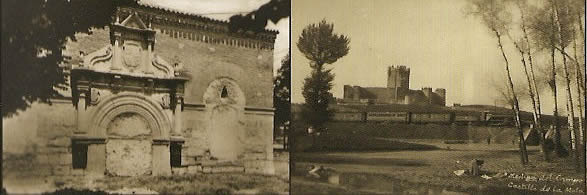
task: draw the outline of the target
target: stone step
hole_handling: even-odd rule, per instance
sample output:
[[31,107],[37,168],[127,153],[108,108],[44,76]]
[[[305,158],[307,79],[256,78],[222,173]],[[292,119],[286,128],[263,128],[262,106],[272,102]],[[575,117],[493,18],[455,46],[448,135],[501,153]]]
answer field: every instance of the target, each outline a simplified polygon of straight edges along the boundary
[[232,173],[243,172],[245,171],[244,166],[223,165],[216,165],[214,166],[202,166],[202,171],[205,173]]
[[239,162],[231,160],[198,160],[200,161],[196,161],[195,164],[203,166],[243,166]]

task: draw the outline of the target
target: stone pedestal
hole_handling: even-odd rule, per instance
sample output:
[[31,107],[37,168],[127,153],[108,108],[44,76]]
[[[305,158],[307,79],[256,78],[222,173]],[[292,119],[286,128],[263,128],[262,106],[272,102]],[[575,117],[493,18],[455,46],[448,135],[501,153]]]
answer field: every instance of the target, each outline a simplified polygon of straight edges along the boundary
[[153,145],[153,151],[152,149],[153,154],[152,163],[152,175],[155,176],[166,176],[171,175],[170,153],[169,146],[168,144],[159,144],[157,145]]
[[87,163],[86,172],[88,175],[103,176],[105,172],[106,162],[106,145],[104,144],[90,144],[88,146],[87,159]]

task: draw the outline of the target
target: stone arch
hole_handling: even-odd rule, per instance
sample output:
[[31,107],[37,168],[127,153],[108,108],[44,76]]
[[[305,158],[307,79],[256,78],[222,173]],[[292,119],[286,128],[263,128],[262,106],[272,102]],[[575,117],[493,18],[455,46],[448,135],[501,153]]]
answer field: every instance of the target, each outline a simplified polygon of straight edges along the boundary
[[110,122],[120,115],[127,113],[132,113],[137,114],[145,119],[149,128],[152,130],[152,138],[155,139],[168,138],[171,127],[171,122],[164,112],[162,107],[156,102],[143,95],[127,92],[123,92],[104,99],[95,109],[91,122],[89,134],[94,136],[107,137],[107,129]]
[[[203,100],[204,104],[209,105],[233,105],[237,107],[244,107],[246,102],[244,93],[234,79],[227,77],[220,77],[210,82],[203,96]],[[227,97],[223,98],[222,94],[225,89],[227,93]]]
[[209,123],[208,122],[209,145],[211,155],[221,160],[237,160],[241,158],[244,152],[242,145],[244,142],[244,114],[245,98],[244,94],[238,85],[232,78],[222,77],[210,82],[205,92],[203,98]]

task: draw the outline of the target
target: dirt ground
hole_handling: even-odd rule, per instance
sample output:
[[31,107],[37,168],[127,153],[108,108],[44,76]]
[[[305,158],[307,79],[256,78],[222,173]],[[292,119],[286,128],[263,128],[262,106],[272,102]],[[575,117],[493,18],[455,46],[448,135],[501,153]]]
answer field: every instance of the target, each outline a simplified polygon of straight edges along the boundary
[[[414,190],[419,194],[423,190],[428,194],[521,194],[534,194],[539,193],[550,194],[559,191],[570,193],[583,194],[585,190],[584,172],[577,171],[573,168],[571,159],[559,158],[549,162],[544,162],[537,146],[528,146],[530,164],[525,166],[521,165],[516,145],[508,144],[445,144],[440,141],[428,140],[403,140],[410,143],[427,144],[441,148],[436,150],[422,151],[405,151],[343,152],[297,152],[291,159],[295,163],[292,173],[292,194],[306,194],[310,193],[333,194],[389,194],[390,184],[395,182],[397,187],[392,190],[397,190],[398,186],[403,186],[407,192]],[[341,175],[333,182],[329,180],[315,183],[315,179],[308,176],[309,165],[321,165],[332,172],[331,175]],[[453,171],[462,170],[468,170],[472,159],[480,159],[485,161],[482,167],[482,172],[491,178],[487,179],[477,176],[457,176]],[[364,184],[357,185],[357,180],[364,180]],[[377,180],[388,181],[377,184]],[[433,189],[429,187],[434,185],[439,189]]]
[[[286,152],[276,152],[275,157],[275,175],[261,175],[240,173],[206,174],[171,176],[116,177],[101,177],[101,178],[78,176],[26,176],[17,172],[3,173],[3,188],[10,194],[75,194],[95,192],[91,194],[289,194],[289,168],[288,164],[290,155]],[[5,169],[6,164],[3,164]]]

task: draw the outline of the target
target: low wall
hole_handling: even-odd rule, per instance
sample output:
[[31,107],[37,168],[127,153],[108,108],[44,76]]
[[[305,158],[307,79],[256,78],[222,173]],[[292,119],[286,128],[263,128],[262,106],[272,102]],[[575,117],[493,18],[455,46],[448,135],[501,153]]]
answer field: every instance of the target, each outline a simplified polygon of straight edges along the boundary
[[[371,122],[367,123],[355,122],[329,122],[325,124],[329,134],[336,134],[351,135],[357,133],[368,136],[389,138],[408,139],[428,139],[451,140],[462,140],[483,141],[490,137],[493,143],[497,143],[506,144],[518,139],[517,130],[515,127],[482,126],[466,125],[444,124],[410,124],[383,122]],[[303,133],[308,126],[299,122],[293,124],[295,133]],[[562,129],[561,134],[561,141],[564,143],[568,142],[568,131]]]

